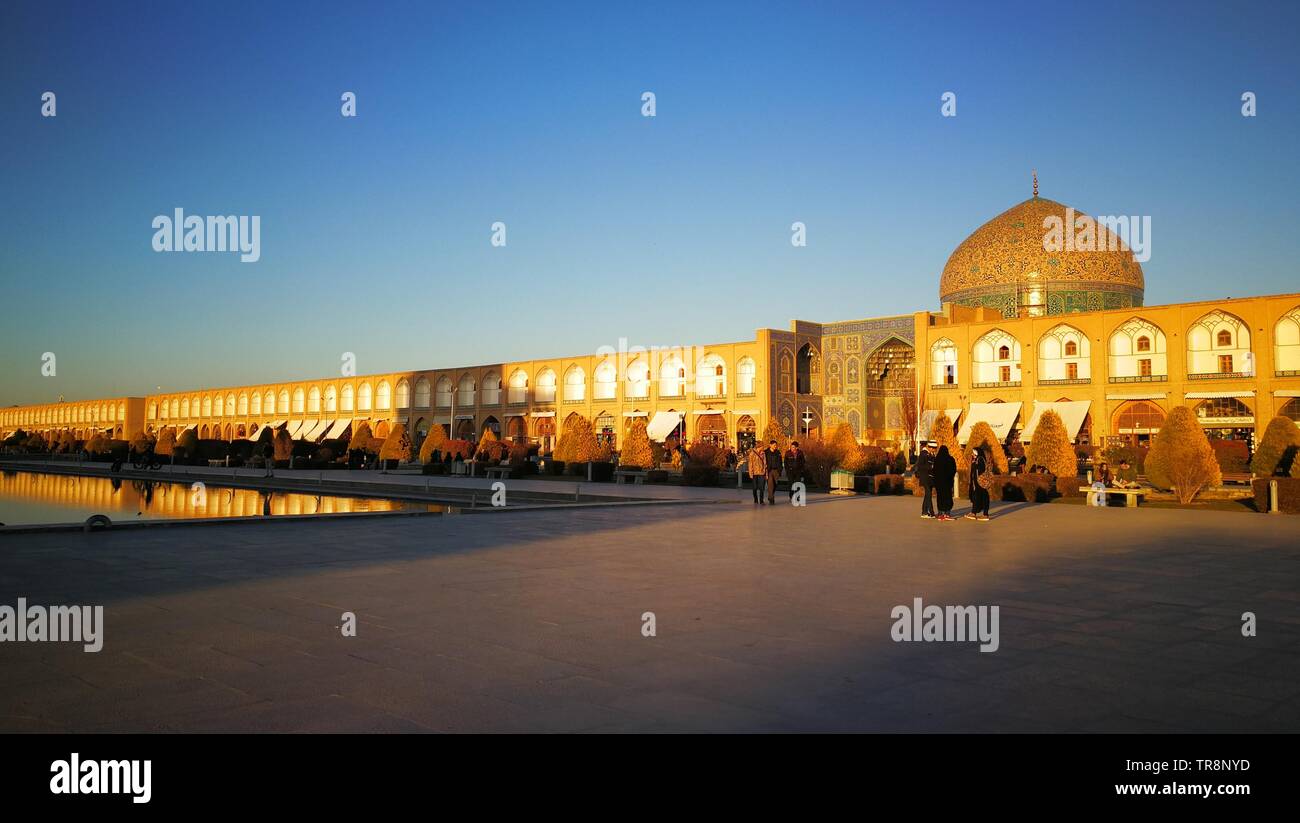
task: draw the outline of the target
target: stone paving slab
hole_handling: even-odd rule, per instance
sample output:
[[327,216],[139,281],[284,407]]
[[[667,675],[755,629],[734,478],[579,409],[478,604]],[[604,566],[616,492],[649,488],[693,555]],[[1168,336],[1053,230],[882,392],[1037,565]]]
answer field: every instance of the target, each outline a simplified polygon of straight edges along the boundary
[[[1300,731],[1300,518],[1227,512],[1001,504],[990,523],[922,521],[911,498],[820,498],[807,507],[705,506],[535,511],[504,517],[465,517],[207,526],[183,530],[10,535],[0,539],[0,603],[104,604],[105,650],[92,655],[71,644],[0,642],[0,731],[1003,731]],[[890,610],[916,597],[935,605],[999,605],[1000,649],[983,654],[971,643],[894,643]],[[338,630],[344,610],[359,615],[359,636],[345,639]],[[1257,613],[1258,637],[1241,637],[1241,613]],[[642,613],[655,612],[657,637],[642,636]]]

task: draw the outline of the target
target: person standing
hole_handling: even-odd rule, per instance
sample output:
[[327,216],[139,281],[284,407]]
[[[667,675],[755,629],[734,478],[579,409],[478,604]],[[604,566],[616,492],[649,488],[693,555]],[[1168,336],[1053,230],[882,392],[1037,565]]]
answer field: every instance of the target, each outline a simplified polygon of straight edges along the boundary
[[761,505],[765,503],[764,499],[766,482],[766,462],[762,451],[756,443],[749,451],[747,457],[747,470],[753,486],[753,498],[755,503]]
[[990,492],[979,482],[990,470],[983,446],[978,446],[971,459],[968,486],[969,498],[972,504],[971,512],[965,516],[969,519],[984,521],[989,521]]
[[265,465],[265,472],[264,477],[268,478],[273,477],[274,455],[274,447],[272,442],[267,442],[263,449],[263,453]]
[[937,497],[937,505],[939,512],[937,519],[941,521],[952,521],[951,511],[953,506],[954,483],[957,470],[955,459],[951,456],[946,445],[939,447],[932,470],[933,480]]
[[923,519],[934,519],[933,490],[934,479],[933,474],[935,441],[929,441],[921,449],[917,457],[915,468],[915,476],[923,494],[921,513]]
[[764,452],[764,456],[766,472],[768,504],[775,505],[775,493],[782,469],[783,463],[783,457],[775,439],[769,441],[768,447]]
[[803,481],[806,463],[804,454],[800,448],[798,441],[792,441],[791,446],[785,453],[783,458],[784,468],[790,484],[789,497],[793,501],[794,493],[794,483]]

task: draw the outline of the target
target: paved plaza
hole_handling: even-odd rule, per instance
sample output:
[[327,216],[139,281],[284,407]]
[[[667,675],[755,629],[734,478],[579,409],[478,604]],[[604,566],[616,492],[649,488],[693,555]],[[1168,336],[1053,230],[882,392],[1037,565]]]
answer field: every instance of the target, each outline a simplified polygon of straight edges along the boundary
[[[0,643],[0,730],[7,731],[1194,731],[1300,731],[1300,518],[1247,513],[1000,504],[991,523],[921,521],[913,498],[816,498],[807,508],[761,508],[729,502],[326,521],[269,522],[108,532],[0,536],[1,603],[105,604],[105,648],[93,655],[70,643]],[[1001,647],[982,654],[975,643],[893,643],[891,610],[918,597],[937,605],[998,605]],[[339,630],[345,610],[358,616],[358,637],[343,637]],[[1258,636],[1242,637],[1242,613],[1257,615]],[[654,612],[656,637],[642,636],[645,612]]]

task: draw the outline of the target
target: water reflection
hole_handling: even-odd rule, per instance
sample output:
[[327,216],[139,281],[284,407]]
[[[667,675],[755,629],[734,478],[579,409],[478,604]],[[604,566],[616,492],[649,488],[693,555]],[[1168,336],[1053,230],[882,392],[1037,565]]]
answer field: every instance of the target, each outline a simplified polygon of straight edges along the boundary
[[350,497],[287,492],[268,492],[219,486],[195,488],[183,483],[53,474],[5,470],[0,475],[0,522],[6,525],[80,522],[92,514],[106,514],[116,522],[137,519],[180,519],[325,514],[394,511],[445,511],[447,506],[386,499]]

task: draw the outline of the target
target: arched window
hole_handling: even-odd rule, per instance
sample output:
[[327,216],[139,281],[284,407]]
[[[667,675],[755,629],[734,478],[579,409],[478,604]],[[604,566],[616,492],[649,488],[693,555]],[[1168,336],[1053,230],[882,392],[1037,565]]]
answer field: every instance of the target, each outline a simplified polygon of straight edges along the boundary
[[1291,398],[1278,410],[1278,415],[1288,418],[1300,425],[1300,398]]
[[534,400],[539,403],[553,403],[555,400],[557,379],[554,371],[549,368],[545,368],[538,373]]
[[1088,381],[1090,377],[1090,341],[1079,329],[1062,323],[1047,332],[1038,341],[1038,378],[1040,383]]
[[427,408],[430,406],[431,388],[429,380],[422,375],[416,382],[415,389],[415,406],[419,408]]
[[500,373],[494,370],[487,373],[483,379],[482,388],[482,405],[497,405],[501,402],[500,397],[502,385]]
[[234,416],[236,411],[236,396],[232,393],[226,396],[225,401],[225,416]]
[[279,393],[276,406],[277,414],[290,414],[290,396],[287,389],[282,389]]
[[950,339],[942,338],[931,345],[932,384],[936,386],[956,385],[958,381],[958,354],[956,346]]
[[1226,421],[1249,424],[1253,422],[1253,411],[1239,399],[1230,397],[1222,397],[1203,400],[1193,411],[1203,424],[1212,424],[1217,422]]
[[321,410],[321,393],[319,387],[313,386],[308,390],[307,401],[307,412],[313,414],[318,414]]
[[598,400],[613,400],[616,396],[617,372],[615,364],[608,359],[601,362],[596,368],[594,374],[594,398]]
[[1201,379],[1213,377],[1253,375],[1254,370],[1250,347],[1250,328],[1236,316],[1216,309],[1202,316],[1187,331],[1188,379]]
[[203,396],[201,405],[202,411],[202,416],[209,417],[212,415],[212,398],[209,396]]
[[639,357],[627,367],[627,385],[626,397],[630,399],[643,399],[649,397],[650,375],[650,367],[644,358]]
[[699,363],[695,390],[697,396],[712,397],[720,397],[727,395],[725,362],[718,354],[707,354]]
[[450,407],[452,400],[452,382],[446,375],[439,377],[435,385],[435,403],[437,407],[443,408]]
[[396,407],[400,409],[405,409],[410,407],[410,386],[409,381],[405,379],[400,379],[397,385],[396,394]]
[[472,375],[467,373],[461,376],[458,385],[457,405],[467,407],[475,405],[475,394],[476,386]]
[[357,407],[358,411],[369,411],[372,409],[373,395],[373,390],[371,386],[368,382],[363,382],[358,386],[357,395]]
[[[172,398],[170,402],[171,412],[171,417],[174,418],[180,416],[180,401],[176,398]],[[119,409],[120,411],[119,416],[119,421],[124,415],[124,405],[119,404]]]
[[512,404],[525,403],[527,399],[528,377],[526,372],[521,369],[516,369],[511,375],[509,379],[508,394],[508,402]]
[[334,385],[328,385],[324,392],[324,411],[328,413],[333,413],[337,411],[337,391]]
[[750,356],[744,356],[737,362],[737,393],[741,396],[753,396],[756,391],[756,363]]
[[805,343],[799,350],[795,365],[795,380],[796,386],[795,391],[799,394],[809,394],[814,392],[814,378],[820,375],[820,359],[817,350],[809,343]]
[[250,416],[262,416],[262,396],[260,392],[253,392],[250,396]]
[[1275,376],[1300,376],[1300,305],[1282,316],[1275,325],[1274,334],[1274,362]]
[[1168,379],[1168,367],[1165,335],[1161,329],[1142,318],[1134,317],[1117,327],[1110,337],[1108,343],[1108,376],[1111,383],[1164,381]]
[[391,386],[388,381],[384,380],[379,383],[376,390],[375,401],[375,408],[378,410],[389,410],[392,406],[392,391]]
[[684,395],[685,379],[685,367],[679,355],[673,354],[665,358],[660,367],[660,383],[659,392],[661,397],[680,397]]
[[293,392],[292,396],[291,413],[299,415],[305,413],[305,392],[301,387],[297,387]]
[[976,387],[1019,383],[1021,379],[1020,360],[1021,355],[1019,342],[1007,332],[1001,329],[993,329],[982,336],[976,341],[973,351],[974,384]]
[[237,416],[244,417],[248,416],[249,410],[249,395],[246,393],[241,393],[238,398],[237,409]]
[[354,390],[352,384],[345,384],[342,388],[340,394],[340,411],[350,413],[354,411]]
[[586,384],[585,371],[577,365],[573,365],[565,373],[564,386],[564,400],[569,401],[584,401]]

